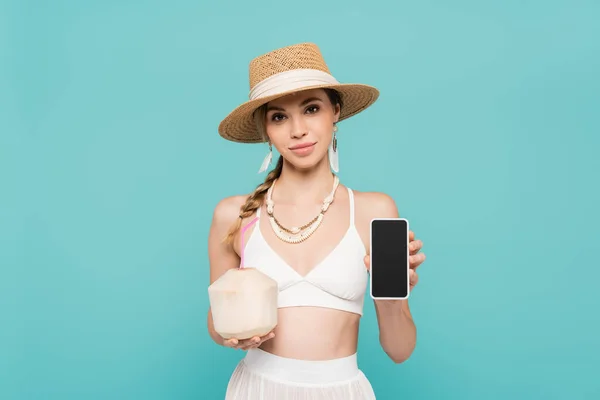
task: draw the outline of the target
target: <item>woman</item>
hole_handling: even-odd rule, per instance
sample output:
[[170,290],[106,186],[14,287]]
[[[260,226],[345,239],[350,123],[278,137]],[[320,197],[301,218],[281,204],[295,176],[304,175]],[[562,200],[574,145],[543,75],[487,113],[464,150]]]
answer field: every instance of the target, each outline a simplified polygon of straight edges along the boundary
[[[246,143],[267,142],[270,150],[259,171],[265,171],[270,164],[273,146],[281,155],[275,167],[251,194],[225,198],[215,207],[209,239],[210,277],[211,284],[229,269],[239,267],[241,250],[240,227],[259,216],[258,221],[245,233],[244,250],[245,264],[257,268],[277,281],[279,290],[278,326],[267,335],[246,340],[225,340],[215,332],[210,309],[208,316],[208,329],[213,340],[220,345],[248,351],[235,370],[228,384],[226,400],[284,399],[374,399],[375,395],[367,378],[358,368],[356,355],[359,326],[368,279],[369,257],[369,222],[376,217],[398,217],[394,201],[385,194],[354,191],[342,185],[335,174],[338,170],[337,123],[369,107],[379,96],[377,89],[361,84],[340,84],[331,75],[316,45],[304,43],[276,50],[254,59],[250,64],[250,100],[235,109],[219,124],[220,135],[229,140]],[[375,301],[382,348],[394,362],[399,363],[410,357],[416,342],[416,331],[407,301]],[[416,268],[425,258],[420,251],[422,244],[411,231],[411,290],[417,282]]]

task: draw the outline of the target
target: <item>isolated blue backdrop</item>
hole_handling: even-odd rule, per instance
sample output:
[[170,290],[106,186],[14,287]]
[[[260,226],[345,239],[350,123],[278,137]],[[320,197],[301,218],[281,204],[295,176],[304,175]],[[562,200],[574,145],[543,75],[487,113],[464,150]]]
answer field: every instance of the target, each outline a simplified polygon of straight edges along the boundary
[[598,317],[598,205],[600,77],[600,6],[594,1],[257,2],[141,1],[12,1],[0,5],[0,399],[221,399],[230,373],[243,353],[213,345],[206,332],[208,268],[207,237],[213,206],[224,196],[250,191],[264,177],[256,173],[268,147],[228,143],[217,135],[218,121],[248,96],[247,67],[251,58],[275,48],[304,41],[317,42],[338,80],[369,83],[382,89],[379,102],[370,110],[340,125],[341,181],[356,190],[385,191],[396,199],[402,216],[409,218],[428,256],[411,303],[418,328],[418,345],[410,361],[395,366],[379,348],[373,304],[368,300],[361,330],[359,361],[381,399],[588,399],[600,396],[597,378],[600,327]]

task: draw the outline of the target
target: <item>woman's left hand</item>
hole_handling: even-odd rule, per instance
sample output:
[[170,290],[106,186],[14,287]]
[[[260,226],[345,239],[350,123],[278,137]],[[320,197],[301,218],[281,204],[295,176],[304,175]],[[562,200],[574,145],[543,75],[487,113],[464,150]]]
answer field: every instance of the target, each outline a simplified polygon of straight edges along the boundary
[[[423,241],[415,239],[415,235],[413,231],[409,231],[409,265],[410,291],[414,288],[418,282],[418,275],[416,269],[424,262],[426,257],[424,253],[420,252],[423,246]],[[370,271],[370,256],[366,254],[364,261],[367,271]]]

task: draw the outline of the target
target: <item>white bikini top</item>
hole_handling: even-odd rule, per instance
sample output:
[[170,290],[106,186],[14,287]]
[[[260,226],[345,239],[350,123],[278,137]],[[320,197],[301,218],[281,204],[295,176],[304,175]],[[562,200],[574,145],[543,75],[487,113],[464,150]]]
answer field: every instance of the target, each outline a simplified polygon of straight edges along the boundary
[[[278,307],[315,306],[342,310],[362,315],[366,286],[368,282],[368,275],[364,262],[366,250],[354,223],[354,199],[352,190],[348,188],[350,204],[350,222],[348,230],[335,248],[306,275],[302,276],[281,258],[266,241],[260,230],[260,218],[252,231],[244,249],[245,265],[252,266],[275,280],[278,284],[279,291],[278,300]],[[260,207],[257,211],[257,216],[260,217]]]

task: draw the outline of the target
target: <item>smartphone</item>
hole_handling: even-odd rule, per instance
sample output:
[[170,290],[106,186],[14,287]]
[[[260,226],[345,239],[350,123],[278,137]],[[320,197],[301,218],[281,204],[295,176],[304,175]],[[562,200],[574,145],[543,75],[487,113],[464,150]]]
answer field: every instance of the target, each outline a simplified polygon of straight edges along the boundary
[[409,224],[406,218],[376,218],[371,221],[370,228],[370,294],[373,299],[380,300],[388,300],[407,299],[409,295]]

